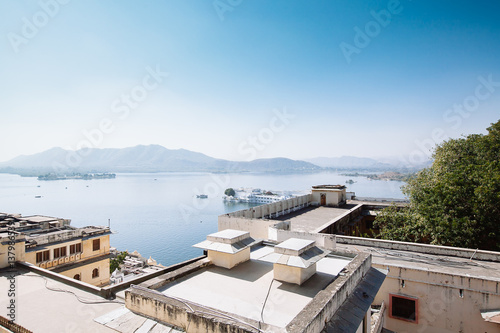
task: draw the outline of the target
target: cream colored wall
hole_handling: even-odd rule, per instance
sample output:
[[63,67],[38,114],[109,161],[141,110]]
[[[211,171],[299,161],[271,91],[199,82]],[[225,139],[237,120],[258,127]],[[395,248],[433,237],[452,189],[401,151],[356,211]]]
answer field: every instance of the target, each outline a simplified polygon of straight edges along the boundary
[[311,265],[307,268],[302,268],[284,265],[283,264],[273,263],[273,269],[274,279],[281,281],[300,285],[307,280],[316,273],[316,264]]
[[[72,263],[78,263],[96,257],[109,254],[110,243],[109,242],[109,235],[103,235],[103,236],[82,240],[78,239],[52,245],[48,245],[26,253],[25,261],[49,270],[62,265]],[[81,280],[96,286],[109,282],[110,273],[109,272],[109,258],[108,258],[92,264],[85,264],[76,268],[59,273],[72,278],[73,278],[75,274],[81,274]],[[39,263],[36,263],[36,252],[49,250],[50,254],[50,260]],[[53,249],[66,247],[66,256],[56,259],[53,258]],[[81,242],[83,251],[75,254],[69,254],[70,246]],[[97,251],[93,251],[93,239],[100,239],[100,249]],[[99,268],[99,277],[92,279],[92,270],[95,268]]]
[[[110,262],[109,258],[83,265],[63,271],[58,273],[73,279],[76,274],[80,274],[80,281],[85,282],[91,284],[95,286],[100,286],[105,285],[109,283],[110,273]],[[96,267],[99,271],[99,276],[96,278],[92,278],[92,272]]]
[[[375,299],[374,304],[381,304],[382,300],[389,307],[389,293],[394,294],[413,297],[418,299],[418,323],[413,323],[389,317],[389,308],[386,314],[384,327],[397,333],[414,332],[446,333],[457,332],[500,332],[500,325],[483,321],[479,310],[491,310],[500,309],[499,282],[488,280],[438,273],[427,271],[389,266],[389,273]],[[460,289],[463,289],[463,298],[459,296]],[[386,269],[387,266],[382,267],[374,264],[373,266]],[[401,285],[404,279],[404,287]]]
[[312,198],[311,202],[312,202],[319,205],[321,204],[321,194],[325,194],[326,196],[326,205],[329,206],[338,206],[340,202],[345,201],[346,194],[345,189],[341,190],[318,189],[313,189],[312,192]]
[[234,217],[229,217],[225,215],[218,216],[218,231],[222,231],[228,229],[232,229],[250,232],[250,236],[257,239],[267,239],[269,231],[268,228],[280,221],[273,220],[251,219],[242,218]]
[[[85,259],[98,256],[101,255],[108,254],[110,248],[109,235],[103,235],[103,236],[91,238],[83,240],[82,245],[82,259]],[[100,250],[98,251],[93,251],[93,240],[95,239],[100,239]]]
[[231,254],[215,251],[208,250],[208,259],[215,265],[219,267],[223,267],[229,269],[230,269],[241,263],[250,260],[250,248],[248,247],[243,250],[234,254]]
[[[81,260],[81,252],[75,253],[77,254],[70,255],[69,250],[70,250],[70,246],[78,243],[82,243],[80,239],[77,240],[69,241],[65,243],[60,243],[51,245],[47,245],[42,247],[38,247],[26,253],[25,261],[36,265],[43,268],[50,269],[55,267],[59,265],[71,262],[76,262]],[[39,263],[36,262],[36,253],[45,251],[49,250],[50,255],[50,259],[47,261]],[[58,259],[54,259],[53,254],[53,250],[62,247],[66,247],[66,256]],[[83,250],[83,244],[82,246],[82,252]]]

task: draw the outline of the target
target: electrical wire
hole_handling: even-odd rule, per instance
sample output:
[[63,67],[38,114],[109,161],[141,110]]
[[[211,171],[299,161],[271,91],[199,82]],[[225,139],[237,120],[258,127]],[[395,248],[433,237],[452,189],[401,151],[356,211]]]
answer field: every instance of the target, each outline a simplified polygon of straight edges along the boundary
[[51,291],[56,292],[61,292],[68,293],[74,295],[76,299],[80,302],[84,304],[96,304],[113,303],[120,304],[124,305],[126,303],[123,302],[112,300],[95,301],[83,298],[79,296],[75,293],[69,290],[62,289],[49,287],[47,284],[48,280],[46,277],[38,275],[34,275],[26,274],[23,276],[32,277],[36,277],[44,279],[45,283],[45,288]]
[[263,315],[265,307],[266,304],[271,290],[272,284],[273,286],[274,279],[272,279],[268,289],[267,294],[262,307],[260,317],[261,315],[261,321],[259,321],[259,332],[261,329],[261,322],[264,323]]

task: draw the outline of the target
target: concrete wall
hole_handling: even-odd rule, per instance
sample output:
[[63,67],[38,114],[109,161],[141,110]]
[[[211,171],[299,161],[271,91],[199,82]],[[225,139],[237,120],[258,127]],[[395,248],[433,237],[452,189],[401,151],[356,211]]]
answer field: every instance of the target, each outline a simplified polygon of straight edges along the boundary
[[[58,273],[70,278],[74,278],[76,274],[80,274],[80,281],[91,284],[95,286],[100,286],[105,285],[109,283],[110,273],[110,260],[107,256],[101,260],[89,263],[82,262],[82,264],[65,270],[58,271]],[[98,269],[98,277],[92,277],[92,273],[94,269]]]
[[363,208],[363,204],[358,204],[353,208],[347,211],[341,215],[329,221],[313,231],[316,233],[339,234],[348,232],[347,225],[348,227],[349,222],[360,216]]
[[311,197],[311,203],[314,205],[321,205],[321,196],[324,195],[326,196],[326,206],[338,206],[346,202],[346,189],[339,190],[333,189],[314,189],[313,187]]
[[36,237],[36,241],[38,245],[42,245],[54,243],[67,241],[72,239],[77,238],[82,236],[82,230],[80,229],[76,229],[74,230],[68,230],[57,232],[51,232],[44,235],[40,235]]
[[250,219],[257,219],[274,217],[283,215],[290,212],[309,206],[311,201],[311,195],[307,194],[302,196],[296,197],[273,203],[258,206],[243,210],[238,211],[231,213],[226,214],[219,216],[219,218],[223,216],[230,217],[234,217]]
[[218,216],[218,231],[229,229],[233,229],[238,230],[245,231],[249,232],[251,237],[259,239],[267,239],[269,231],[268,228],[277,222],[273,220],[253,219],[234,217],[229,217],[225,215]]
[[310,240],[314,240],[317,246],[329,250],[336,250],[336,235],[311,233],[306,232],[292,231],[277,229],[274,226],[269,228],[271,234],[276,234],[276,238],[269,238],[280,243],[288,239],[293,238],[297,238]]
[[297,197],[274,203],[258,206],[248,209],[222,215],[218,216],[218,232],[227,229],[232,229],[250,232],[250,237],[261,239],[269,239],[269,227],[275,225],[278,221],[267,219],[271,216],[276,217],[310,206],[311,195],[308,194],[303,196]]
[[[0,239],[0,269],[3,268],[9,267],[11,262],[21,261],[25,261],[25,245],[24,236],[20,235],[15,236],[13,246],[10,239],[6,237]],[[14,251],[9,247],[14,246]],[[11,256],[10,261],[8,260]]]
[[371,266],[371,255],[364,253],[360,253],[346,266],[344,274],[339,276],[336,280],[321,291],[312,300],[286,328],[288,332],[297,332],[316,333],[321,332],[324,328],[326,323],[332,318],[335,313],[357,286],[360,281],[367,273]]
[[216,266],[225,268],[230,269],[234,267],[239,264],[249,260],[250,258],[250,247],[248,247],[243,250],[236,253],[232,254],[221,252],[210,250],[208,250],[208,259]]
[[306,281],[316,273],[316,263],[312,265],[307,268],[302,268],[296,267],[275,263],[274,262],[273,269],[274,279],[279,281],[286,282],[299,285]]
[[500,262],[500,252],[487,251],[453,247],[442,246],[405,242],[367,238],[343,236],[341,235],[336,235],[336,242],[344,244],[359,245],[397,250],[408,251],[431,254],[449,256],[479,260],[491,261],[496,262]]
[[431,272],[432,271],[389,266],[389,273],[375,299],[374,304],[380,304],[384,302],[389,308],[390,300],[389,293],[418,299],[418,307],[417,324],[399,319],[391,318],[388,308],[385,317],[385,328],[401,333],[412,332],[450,333],[455,332],[500,332],[500,325],[487,322],[481,317],[480,310],[500,310],[500,282],[490,280],[447,274]]
[[136,313],[164,322],[169,323],[188,332],[199,333],[213,332],[218,333],[237,333],[258,332],[256,328],[259,323],[243,318],[245,322],[249,322],[250,326],[239,321],[228,319],[232,317],[237,319],[237,316],[223,313],[223,312],[214,310],[208,307],[201,307],[193,303],[178,300],[164,295],[158,292],[137,286],[133,286],[125,292],[125,303],[127,308]]

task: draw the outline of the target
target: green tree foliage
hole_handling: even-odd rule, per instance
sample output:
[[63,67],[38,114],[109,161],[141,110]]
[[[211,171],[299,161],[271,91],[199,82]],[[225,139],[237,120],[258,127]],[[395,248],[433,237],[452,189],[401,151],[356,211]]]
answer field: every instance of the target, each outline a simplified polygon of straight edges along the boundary
[[422,170],[408,180],[407,185],[403,187],[403,192],[410,200],[409,208],[399,209],[394,206],[386,209],[376,217],[376,224],[381,227],[380,236],[385,239],[420,242],[443,245],[500,251],[500,120],[490,126],[487,135],[470,135],[464,138],[449,140],[437,146],[433,155],[434,161],[432,166]]
[[117,255],[117,257],[110,260],[110,273],[112,273],[124,262],[125,258],[128,254],[126,251],[125,252],[121,252],[121,253]]
[[225,193],[225,195],[229,196],[233,196],[234,198],[235,192],[233,188],[227,188],[224,193]]

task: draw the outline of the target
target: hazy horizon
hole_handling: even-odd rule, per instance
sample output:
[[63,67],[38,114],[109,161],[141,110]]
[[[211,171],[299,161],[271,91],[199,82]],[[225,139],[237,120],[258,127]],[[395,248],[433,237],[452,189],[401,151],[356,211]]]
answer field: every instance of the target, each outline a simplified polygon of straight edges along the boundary
[[84,147],[101,148],[119,148],[155,144],[171,149],[185,149],[232,161],[279,157],[302,160],[318,157],[352,156],[405,161],[416,164],[428,158],[430,148],[444,140],[474,133],[486,133],[486,128],[498,120],[500,103],[500,22],[498,18],[500,2],[370,1],[245,1],[216,1],[120,2],[42,0],[37,2],[15,1],[0,3],[2,75],[0,79],[3,135],[0,145],[0,161],[4,162],[20,155],[30,155],[55,147],[73,150]]
[[[381,162],[387,161],[388,162],[401,163],[397,156],[376,156],[372,157],[364,156],[343,155],[339,156],[318,156],[310,158],[298,158],[293,160],[301,161],[306,161],[318,159],[350,158],[365,159],[365,158],[375,160]],[[160,146],[169,150],[188,150],[184,148],[178,148],[172,149],[161,145],[155,144],[138,144],[140,145],[119,148],[115,147],[96,147],[92,149],[117,149],[132,148],[140,146]],[[53,149],[63,149],[72,152],[76,151],[73,149],[66,149],[62,147],[51,147],[49,149],[31,154],[21,154],[14,157],[8,160],[0,160],[0,164],[1,163],[7,162],[16,158],[21,157],[30,156],[49,151]],[[263,159],[284,158],[289,158],[284,156],[272,156],[263,158]],[[202,152],[189,150],[188,151],[205,155],[209,157],[214,157]],[[229,161],[242,162],[247,161],[243,159],[241,160],[227,160]],[[81,153],[81,157],[84,158],[85,153]],[[255,159],[261,159],[260,157]]]

